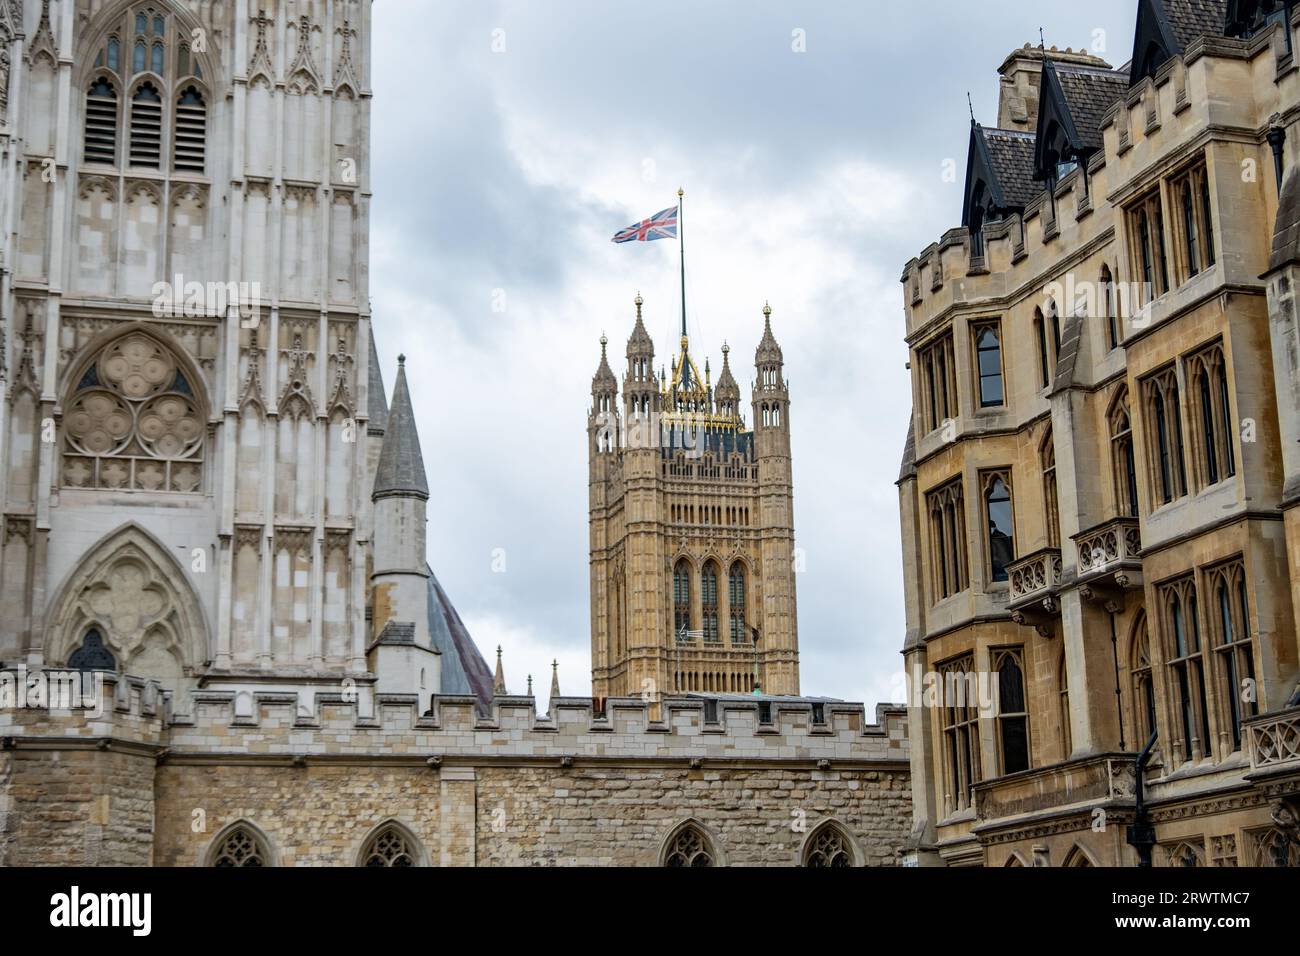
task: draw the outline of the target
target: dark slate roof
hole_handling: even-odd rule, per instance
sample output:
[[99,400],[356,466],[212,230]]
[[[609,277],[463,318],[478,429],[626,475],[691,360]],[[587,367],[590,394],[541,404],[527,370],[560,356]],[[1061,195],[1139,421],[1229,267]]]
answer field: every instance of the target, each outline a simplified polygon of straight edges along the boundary
[[1125,73],[1090,67],[1053,64],[1079,140],[1074,146],[1082,150],[1095,150],[1103,145],[1101,127],[1106,113],[1115,102],[1125,96],[1129,87],[1129,76]]
[[371,648],[381,645],[415,645],[415,624],[411,622],[399,622],[390,620],[385,626],[383,630],[371,645]]
[[1183,52],[1196,40],[1205,35],[1223,36],[1227,23],[1229,0],[1158,0],[1164,11],[1165,18]]
[[429,568],[428,598],[429,630],[433,647],[441,653],[441,686],[438,692],[445,695],[473,695],[478,699],[481,712],[487,713],[491,701],[494,678],[492,673],[433,571]]
[[988,152],[989,157],[1006,205],[1012,208],[1025,208],[1042,190],[1042,186],[1033,179],[1035,134],[1022,131],[980,127]]
[[389,412],[382,374],[372,329],[369,335],[368,412],[368,431],[373,434],[384,434]]
[[377,498],[393,495],[413,495],[428,500],[429,492],[419,438],[406,380],[404,358],[399,356],[399,366],[388,423],[377,467],[373,496]]
[[1270,271],[1276,270],[1294,262],[1300,261],[1300,171],[1293,165],[1285,178],[1280,198],[1272,244]]

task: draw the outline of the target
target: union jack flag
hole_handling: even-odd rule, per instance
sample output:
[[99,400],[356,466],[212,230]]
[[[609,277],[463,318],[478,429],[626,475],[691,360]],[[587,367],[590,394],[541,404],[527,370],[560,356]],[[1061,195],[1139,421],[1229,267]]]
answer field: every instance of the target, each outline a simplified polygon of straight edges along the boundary
[[678,210],[676,206],[661,211],[650,217],[617,233],[611,240],[615,243],[624,243],[634,241],[653,241],[666,238],[676,238],[678,234]]

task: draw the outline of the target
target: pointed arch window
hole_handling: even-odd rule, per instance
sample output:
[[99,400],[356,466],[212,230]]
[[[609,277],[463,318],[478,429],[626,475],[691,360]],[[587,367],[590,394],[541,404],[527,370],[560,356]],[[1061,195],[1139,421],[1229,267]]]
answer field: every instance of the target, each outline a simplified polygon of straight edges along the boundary
[[815,829],[808,840],[804,850],[803,866],[810,868],[850,868],[854,866],[854,854],[851,842],[846,832],[838,824],[827,822]]
[[195,390],[174,354],[150,336],[135,333],[108,343],[84,370],[64,404],[62,481],[63,487],[193,493],[201,488],[206,423]]
[[1109,415],[1112,472],[1117,512],[1121,516],[1138,517],[1139,512],[1132,430],[1127,388],[1121,388],[1113,401]]
[[364,867],[393,868],[415,867],[420,865],[422,852],[414,837],[393,823],[380,827],[365,843],[360,858],[360,865]]
[[271,865],[271,857],[270,848],[260,834],[251,827],[243,824],[239,824],[232,827],[221,836],[211,852],[209,866],[220,868],[265,867]]
[[691,599],[690,566],[686,559],[682,557],[675,565],[673,575],[674,617],[674,635],[679,640],[689,640],[689,633],[691,629],[691,616],[690,603]]
[[1030,768],[1029,724],[1022,652],[1019,648],[996,651],[993,664],[998,680],[998,698],[997,721],[1000,765],[1002,774],[1013,774]]
[[1061,759],[1068,759],[1072,751],[1072,734],[1070,718],[1068,674],[1066,655],[1062,650],[1058,666],[1058,718],[1060,726]]
[[1146,616],[1144,612],[1139,612],[1132,629],[1130,659],[1132,702],[1139,742],[1147,741],[1157,726],[1156,707],[1152,661]]
[[1059,548],[1059,515],[1058,492],[1053,432],[1050,426],[1040,447],[1040,464],[1043,477],[1044,499],[1044,519],[1046,526],[1048,547]]
[[703,622],[703,640],[708,643],[716,643],[720,641],[718,598],[718,573],[717,566],[714,562],[710,561],[704,565],[701,582],[701,593]]
[[1157,187],[1128,208],[1127,214],[1132,256],[1130,261],[1139,265],[1142,286],[1140,301],[1144,304],[1168,292],[1168,271],[1160,193]]
[[147,81],[139,86],[132,97],[130,129],[130,162],[133,167],[157,169],[160,165],[162,134],[162,99],[154,85]]
[[1103,265],[1100,278],[1100,291],[1102,304],[1107,324],[1109,350],[1113,350],[1119,347],[1121,341],[1116,293],[1112,274],[1109,265]]
[[97,163],[111,166],[116,163],[119,107],[117,90],[108,78],[101,76],[93,82],[87,92],[84,144],[84,158],[86,163]]
[[969,585],[969,575],[962,480],[958,479],[927,495],[927,508],[930,518],[932,590],[932,603],[965,591]]
[[665,845],[662,857],[662,865],[666,867],[712,867],[716,865],[716,854],[711,841],[701,829],[693,824],[686,824],[677,830]]
[[206,106],[202,93],[196,86],[191,85],[182,92],[177,103],[173,166],[176,170],[203,174],[205,167]]
[[1196,476],[1201,486],[1212,485],[1235,475],[1234,429],[1225,359],[1221,342],[1217,342],[1187,359],[1186,370],[1189,380],[1194,383],[1193,395],[1196,408],[1192,416],[1194,437]]
[[[124,13],[121,21],[111,27],[93,61],[99,73],[86,99],[85,131],[83,151],[87,162],[114,165],[120,161],[119,151],[125,154],[124,162],[133,168],[162,170],[168,158],[164,154],[164,136],[174,139],[168,149],[172,171],[202,174],[204,170],[208,95],[196,81],[203,79],[200,58],[190,47],[184,31],[171,38],[168,33],[169,17],[151,7]],[[125,90],[127,140],[123,149],[118,148],[119,111],[116,102],[119,90]],[[99,81],[103,80],[112,92],[111,125],[109,121],[109,97]],[[123,64],[123,36],[129,45],[129,64]],[[107,147],[106,135],[111,131],[112,150]]]
[[1171,365],[1147,379],[1144,384],[1147,411],[1155,427],[1150,430],[1149,452],[1156,500],[1165,505],[1187,494],[1186,472],[1180,403],[1180,391],[1176,369]]
[[1036,308],[1034,315],[1034,334],[1037,347],[1040,388],[1047,388],[1051,383],[1051,372],[1055,359],[1048,339],[1046,319],[1041,308]]
[[994,582],[1009,581],[1008,567],[1015,561],[1014,520],[1010,476],[1008,471],[997,471],[984,474],[982,481],[984,490],[989,579]]
[[995,322],[978,326],[973,330],[976,344],[976,360],[979,382],[980,408],[1002,406],[1005,402],[1002,363],[1002,350],[1000,338],[1000,324]]
[[1241,751],[1243,738],[1243,722],[1257,713],[1253,646],[1249,600],[1243,563],[1239,560],[1214,569],[1208,576],[1214,599],[1213,626],[1218,678],[1220,711],[1226,718],[1227,726],[1220,730],[1221,735],[1230,745],[1230,752]]
[[978,675],[974,673],[973,655],[969,655],[938,666],[938,671],[942,681],[942,708],[940,716],[943,744],[943,782],[945,811],[949,814],[959,812],[973,805],[973,786],[982,779],[979,730],[980,701]]
[[86,634],[81,645],[68,657],[68,667],[73,670],[84,671],[102,671],[117,672],[116,658],[105,644],[102,636],[98,629],[92,627]]
[[1199,760],[1211,755],[1210,744],[1209,717],[1206,698],[1204,658],[1201,640],[1196,584],[1191,577],[1163,587],[1162,596],[1170,656],[1171,684],[1178,733],[1173,746],[1176,762]]
[[746,630],[746,572],[742,562],[734,561],[729,572],[728,602],[730,623],[730,639],[733,644],[747,644],[748,636]]

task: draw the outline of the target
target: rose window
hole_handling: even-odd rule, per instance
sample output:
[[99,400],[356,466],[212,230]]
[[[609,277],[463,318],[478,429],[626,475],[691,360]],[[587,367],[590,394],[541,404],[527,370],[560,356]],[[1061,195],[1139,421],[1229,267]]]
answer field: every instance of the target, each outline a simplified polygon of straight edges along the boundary
[[63,416],[65,443],[61,482],[65,487],[178,492],[196,492],[201,485],[205,423],[193,389],[171,352],[145,335],[133,335],[109,345],[81,376]]

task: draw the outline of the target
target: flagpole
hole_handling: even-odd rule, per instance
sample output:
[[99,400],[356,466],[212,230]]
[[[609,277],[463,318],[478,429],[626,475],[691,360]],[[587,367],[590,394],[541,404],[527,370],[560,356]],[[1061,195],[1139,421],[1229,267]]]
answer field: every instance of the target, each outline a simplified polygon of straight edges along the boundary
[[684,221],[683,217],[684,191],[680,187],[678,192],[679,202],[678,228],[679,232],[679,246],[681,262],[681,290],[682,312],[682,337],[684,341],[687,337],[686,302],[685,269],[684,260]]

